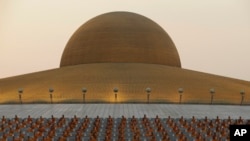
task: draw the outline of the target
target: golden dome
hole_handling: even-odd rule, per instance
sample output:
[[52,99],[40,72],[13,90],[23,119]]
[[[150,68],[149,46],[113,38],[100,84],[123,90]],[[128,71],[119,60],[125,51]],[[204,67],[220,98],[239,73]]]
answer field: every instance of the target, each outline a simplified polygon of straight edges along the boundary
[[68,42],[64,50],[61,60],[60,67],[82,64],[99,63],[139,63],[158,64],[177,67],[181,67],[180,59],[176,48],[173,42],[166,32],[156,23],[149,19],[143,16],[134,13],[126,12],[112,12],[110,13],[102,14],[90,20],[81,26],[72,36]]

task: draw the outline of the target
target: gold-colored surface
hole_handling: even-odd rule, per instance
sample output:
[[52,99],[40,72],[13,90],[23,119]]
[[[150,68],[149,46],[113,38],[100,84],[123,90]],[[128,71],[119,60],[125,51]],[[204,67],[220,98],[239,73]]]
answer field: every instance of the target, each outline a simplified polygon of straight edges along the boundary
[[117,96],[117,102],[147,102],[147,95],[145,89],[149,86],[152,90],[149,99],[150,102],[157,102],[178,103],[179,99],[178,88],[182,87],[184,90],[182,97],[182,103],[210,103],[211,97],[209,90],[211,88],[215,88],[213,103],[222,104],[240,104],[242,98],[240,92],[243,88],[245,91],[245,95],[243,104],[250,104],[250,82],[204,73],[173,67],[163,65],[136,63],[97,63],[95,64],[86,64],[71,66],[29,74],[7,78],[0,79],[0,103],[4,103],[19,102],[18,91],[19,88],[23,88],[22,100],[24,103],[41,102],[50,102],[49,92],[48,90],[51,86],[54,90],[53,95],[53,102],[82,102],[83,98],[82,91],[83,87],[87,88],[86,97],[86,102],[115,102],[115,98],[113,88],[116,87],[119,89]]
[[97,63],[116,63],[120,62],[125,63],[140,63],[159,64],[177,67],[181,67],[180,59],[176,48],[173,42],[166,32],[156,23],[149,19],[143,16],[134,13],[124,12],[111,12],[96,17],[90,20],[81,26],[72,36],[68,42],[63,53],[61,60],[60,67],[82,64]]
[[[66,46],[62,56],[60,68],[41,72],[0,79],[0,103],[17,103],[21,102],[25,103],[54,102],[84,102],[83,97],[82,88],[88,88],[85,97],[85,102],[148,102],[180,103],[180,96],[178,92],[179,87],[184,89],[181,101],[183,103],[210,103],[211,99],[210,88],[214,88],[215,92],[213,99],[213,103],[224,104],[240,104],[242,99],[241,90],[245,90],[243,104],[250,104],[250,82],[204,73],[183,69],[181,69],[180,59],[176,48],[170,37],[161,27],[151,20],[143,16],[137,14],[126,12],[113,12],[98,16],[90,20],[80,27],[72,36]],[[113,91],[115,87],[119,89],[117,95],[117,100],[115,100],[115,95]],[[49,87],[55,89],[50,99]],[[144,90],[149,87],[152,89],[150,95]],[[22,87],[23,91],[20,96],[18,90]]]

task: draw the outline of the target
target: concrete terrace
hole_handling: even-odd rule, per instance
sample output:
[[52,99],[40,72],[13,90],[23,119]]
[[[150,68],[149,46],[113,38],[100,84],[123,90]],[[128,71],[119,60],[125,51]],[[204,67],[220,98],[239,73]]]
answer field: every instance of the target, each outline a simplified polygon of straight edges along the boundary
[[79,117],[84,117],[88,114],[88,117],[93,117],[93,118],[97,116],[102,117],[108,117],[109,115],[116,118],[123,115],[126,117],[132,117],[133,115],[138,118],[142,117],[145,114],[151,118],[158,116],[162,118],[166,118],[170,116],[174,118],[179,118],[182,116],[185,118],[192,118],[193,115],[197,118],[203,118],[206,116],[209,118],[216,118],[217,115],[221,118],[228,118],[229,115],[232,118],[239,118],[239,116],[245,119],[250,119],[250,106],[225,105],[195,105],[185,104],[181,105],[175,104],[23,104],[21,105],[0,105],[0,116],[3,116],[11,118],[16,115],[19,117],[25,118],[29,115],[34,118],[42,116],[45,117],[51,117],[51,115],[56,117],[60,117],[63,115],[66,117],[73,117],[75,114]]

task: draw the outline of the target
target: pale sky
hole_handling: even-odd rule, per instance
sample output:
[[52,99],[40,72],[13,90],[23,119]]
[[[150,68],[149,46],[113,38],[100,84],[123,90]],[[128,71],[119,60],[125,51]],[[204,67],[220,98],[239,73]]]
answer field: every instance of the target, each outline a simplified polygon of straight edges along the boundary
[[61,56],[65,46],[71,36],[77,28],[90,19],[96,16],[107,12],[118,11],[127,11],[137,13],[145,16],[153,20],[161,26],[170,36],[174,42],[181,58],[182,68],[240,79],[250,81],[250,0],[150,0],[66,0],[0,0],[0,78],[4,78],[24,74],[51,69],[58,68],[60,63]]

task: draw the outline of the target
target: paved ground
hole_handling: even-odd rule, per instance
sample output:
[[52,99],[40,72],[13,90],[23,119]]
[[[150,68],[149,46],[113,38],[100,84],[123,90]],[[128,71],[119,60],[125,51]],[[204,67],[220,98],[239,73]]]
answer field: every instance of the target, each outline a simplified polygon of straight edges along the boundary
[[178,118],[182,116],[186,118],[190,118],[195,115],[198,118],[203,118],[206,116],[210,118],[216,118],[217,115],[221,118],[227,118],[229,115],[232,118],[237,118],[240,116],[245,119],[250,119],[250,106],[243,106],[221,105],[189,105],[167,104],[51,104],[24,104],[22,105],[0,105],[0,119],[4,114],[6,118],[7,117],[13,117],[16,115],[23,118],[29,115],[32,117],[41,117],[39,116],[48,117],[52,115],[59,117],[64,114],[67,117],[72,117],[76,115],[80,117],[85,117],[86,114],[90,117],[95,117],[98,115],[101,117],[107,117],[110,115],[113,117],[120,117],[123,115],[127,117],[135,116],[136,117],[142,117],[145,113],[149,117],[154,117],[157,115],[162,118],[165,118],[169,116],[176,118]]

